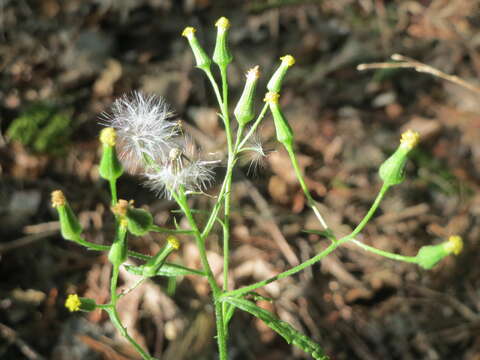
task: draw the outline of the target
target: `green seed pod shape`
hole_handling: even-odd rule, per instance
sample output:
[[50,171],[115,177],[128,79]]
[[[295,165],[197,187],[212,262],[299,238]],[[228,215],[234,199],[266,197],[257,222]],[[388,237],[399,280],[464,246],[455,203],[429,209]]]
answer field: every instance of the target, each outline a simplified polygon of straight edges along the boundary
[[162,266],[165,262],[168,256],[174,251],[179,249],[180,244],[177,238],[173,236],[167,236],[167,244],[150,260],[143,266],[142,275],[147,277],[151,277],[156,275],[158,271]]
[[405,178],[405,165],[408,158],[407,156],[409,151],[405,148],[399,147],[380,167],[379,171],[379,175],[386,185],[391,186],[399,184],[403,182]]
[[195,35],[196,28],[191,27],[186,27],[182,33],[182,36],[186,37],[188,41],[194,55],[196,62],[196,66],[202,70],[207,71],[210,67],[212,61],[200,44],[198,40]]
[[103,151],[99,167],[99,172],[101,177],[105,179],[110,181],[114,181],[120,177],[123,173],[123,167],[118,158],[115,149],[115,147],[104,144],[103,147]]
[[233,58],[228,45],[227,34],[228,36],[228,30],[230,26],[230,23],[228,19],[224,17],[222,17],[216,22],[215,26],[217,27],[217,33],[216,42],[213,55],[212,57],[214,62],[220,66],[226,66],[232,62]]
[[111,263],[115,266],[120,266],[126,260],[127,256],[127,249],[126,242],[127,228],[124,220],[120,220],[120,223],[117,229],[114,241],[112,245],[108,254],[108,258]]
[[265,96],[264,101],[268,103],[271,112],[273,117],[276,131],[277,140],[285,146],[285,147],[290,148],[293,146],[293,131],[280,108],[279,103],[278,105],[279,94],[275,92],[268,92]]
[[240,126],[245,126],[248,122],[252,121],[255,116],[254,105],[254,99],[256,87],[258,81],[259,75],[259,68],[260,67],[256,66],[248,71],[246,76],[247,78],[244,89],[240,98],[234,110],[234,114]]
[[431,269],[439,262],[451,253],[445,248],[444,244],[439,244],[437,245],[430,245],[421,247],[416,256],[417,264],[425,269]]
[[129,206],[127,210],[126,215],[128,222],[128,231],[132,234],[136,236],[142,236],[146,234],[150,229],[153,223],[153,216],[147,211],[143,209],[134,208]]
[[76,241],[82,232],[83,230],[75,215],[70,207],[68,203],[64,204],[66,205],[56,207],[58,212],[61,228],[61,233],[63,238],[67,240]]
[[280,65],[272,76],[267,85],[267,89],[271,92],[280,92],[283,80],[289,67],[293,66],[296,60],[290,55],[286,55],[280,58],[281,62]]

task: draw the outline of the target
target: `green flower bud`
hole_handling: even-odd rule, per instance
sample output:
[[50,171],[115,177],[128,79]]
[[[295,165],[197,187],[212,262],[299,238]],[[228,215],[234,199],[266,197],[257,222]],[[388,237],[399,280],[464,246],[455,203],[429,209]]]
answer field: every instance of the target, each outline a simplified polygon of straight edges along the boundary
[[463,239],[459,236],[455,235],[449,237],[448,241],[442,243],[437,245],[433,245],[425,246],[421,247],[416,256],[416,260],[417,264],[425,269],[430,269],[434,267],[437,263],[447,256],[451,254],[457,255],[460,254],[463,248]]
[[197,39],[195,35],[196,29],[192,27],[186,27],[182,33],[182,36],[186,37],[189,43],[194,55],[196,62],[196,66],[202,70],[207,71],[210,67],[212,61],[200,44]]
[[379,175],[386,185],[391,186],[399,184],[405,180],[405,167],[410,151],[419,143],[419,134],[411,130],[408,130],[401,135],[400,145],[394,153],[380,166]]
[[114,241],[109,251],[108,256],[109,261],[115,266],[121,265],[127,258],[127,247],[126,243],[127,227],[127,222],[126,218],[122,218],[119,222],[119,226],[117,227]]
[[226,66],[233,61],[233,57],[229,49],[227,40],[228,30],[230,26],[229,20],[225,17],[221,17],[215,24],[217,28],[217,33],[216,42],[213,55],[212,57],[214,62],[220,66]]
[[264,101],[268,103],[271,112],[273,117],[276,131],[277,140],[285,146],[285,147],[290,148],[293,144],[293,131],[290,126],[279,106],[278,101],[280,95],[275,92],[268,92],[265,96]]
[[62,191],[60,190],[56,190],[51,193],[51,199],[52,207],[56,208],[59,216],[62,237],[67,240],[73,241],[77,241],[81,234],[83,230],[75,215],[69,205]]
[[167,244],[150,260],[144,265],[142,271],[142,275],[146,277],[151,277],[156,275],[158,271],[162,266],[165,262],[168,256],[174,251],[180,249],[180,243],[175,236],[171,235],[167,237]]
[[66,302],[65,303],[65,307],[71,312],[79,311],[90,312],[96,309],[97,308],[97,304],[96,303],[93,299],[87,298],[81,298],[76,294],[70,294],[67,298]]
[[254,106],[254,101],[255,91],[259,76],[259,66],[256,66],[247,72],[246,77],[247,78],[244,89],[240,98],[234,110],[234,114],[238,122],[241,126],[245,126],[249,122],[255,117]]
[[103,146],[103,150],[99,168],[100,176],[107,180],[113,181],[120,177],[123,172],[123,168],[117,156],[115,149],[116,137],[116,133],[114,129],[109,127],[102,130],[100,134],[100,140]]
[[288,69],[295,64],[295,60],[293,56],[289,55],[286,55],[280,58],[281,62],[280,65],[272,76],[267,85],[267,89],[271,92],[276,92],[276,93],[280,92],[283,80],[285,76]]
[[134,202],[132,200],[129,204],[126,200],[120,199],[117,204],[112,207],[112,212],[121,218],[125,218],[127,222],[127,227],[129,232],[136,236],[142,236],[146,234],[150,229],[153,223],[153,216],[147,211],[143,209],[135,208],[130,205]]

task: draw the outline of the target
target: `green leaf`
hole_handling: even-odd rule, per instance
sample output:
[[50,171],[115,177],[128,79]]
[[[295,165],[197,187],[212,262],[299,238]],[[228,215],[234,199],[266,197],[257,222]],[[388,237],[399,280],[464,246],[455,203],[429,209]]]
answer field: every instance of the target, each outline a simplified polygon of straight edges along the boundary
[[[191,275],[196,275],[205,276],[204,272],[197,270],[188,268],[180,265],[169,263],[164,263],[163,265],[157,272],[154,276],[160,276],[171,277]],[[135,266],[125,265],[126,270],[131,273],[135,275],[142,275],[143,270],[143,266]]]
[[306,230],[302,230],[302,232],[312,234],[316,234],[327,238],[333,242],[336,242],[337,240],[332,230],[331,229],[321,230],[316,230],[304,229]]
[[308,337],[298,331],[289,324],[277,318],[270,312],[257,306],[257,305],[250,301],[242,298],[228,297],[224,297],[219,300],[230,304],[244,311],[249,313],[265,322],[269,327],[280,335],[290,344],[290,343],[298,347],[312,356],[315,360],[328,360],[328,357],[324,353],[323,349],[316,343]]

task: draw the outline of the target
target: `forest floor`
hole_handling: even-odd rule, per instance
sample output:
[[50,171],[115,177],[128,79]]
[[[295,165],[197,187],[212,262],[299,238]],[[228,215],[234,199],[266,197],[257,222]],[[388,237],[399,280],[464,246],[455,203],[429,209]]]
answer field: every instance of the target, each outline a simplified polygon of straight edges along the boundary
[[[71,314],[63,306],[67,294],[76,292],[102,303],[108,301],[110,264],[104,254],[93,253],[61,239],[56,212],[50,206],[50,191],[62,188],[83,225],[88,241],[110,243],[113,220],[110,212],[108,187],[98,176],[100,113],[107,112],[115,99],[136,89],[165,97],[203,152],[221,156],[225,144],[214,96],[195,64],[187,42],[180,35],[184,27],[193,25],[206,49],[214,49],[216,19],[225,15],[232,21],[230,40],[235,60],[229,71],[232,105],[242,89],[245,70],[257,64],[262,68],[261,90],[284,54],[292,54],[298,60],[288,73],[282,92],[282,106],[295,133],[296,146],[307,183],[334,232],[345,235],[363,218],[381,186],[377,168],[395,150],[401,133],[409,128],[420,132],[422,140],[408,162],[406,182],[393,188],[359,239],[374,247],[411,256],[423,245],[440,243],[453,234],[461,234],[466,245],[461,255],[447,258],[430,271],[363,252],[352,245],[344,246],[305,272],[269,285],[258,293],[274,300],[257,302],[320,343],[332,359],[480,359],[480,102],[477,92],[411,69],[355,70],[360,63],[387,61],[393,53],[403,54],[475,84],[480,77],[480,2],[476,0],[389,1],[377,0],[276,1],[256,0],[224,2],[211,0],[86,0],[6,1],[0,2],[0,177],[0,359],[30,359],[138,359],[101,313]],[[273,121],[267,117],[258,133],[268,155],[254,170],[246,159],[235,174],[233,194],[231,282],[235,287],[266,279],[316,254],[328,240],[302,230],[320,228],[294,176],[286,153],[275,141]],[[120,301],[121,314],[131,333],[161,360],[214,359],[216,350],[213,339],[215,328],[207,285],[203,278],[179,278],[175,292],[168,297],[168,283],[163,280],[148,281]],[[233,318],[230,342],[232,359],[301,359],[309,357],[284,342],[262,322],[242,313]],[[120,178],[119,196],[152,211],[159,226],[173,226],[173,217],[186,226],[173,203],[150,192],[134,174]],[[194,245],[186,236],[172,261],[199,269],[201,263]],[[151,254],[158,250],[165,236],[155,234],[129,240],[135,251]],[[219,277],[222,267],[219,228],[209,238],[209,260]],[[212,200],[202,195],[194,199],[194,208],[207,209]],[[127,287],[136,281],[127,272],[121,274],[122,284]],[[217,192],[219,180],[208,192]]]

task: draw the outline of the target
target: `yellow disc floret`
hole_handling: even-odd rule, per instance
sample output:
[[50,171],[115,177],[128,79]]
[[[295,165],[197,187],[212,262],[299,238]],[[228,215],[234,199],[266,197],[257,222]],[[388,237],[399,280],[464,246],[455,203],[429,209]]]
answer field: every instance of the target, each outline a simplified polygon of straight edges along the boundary
[[178,250],[180,247],[180,243],[178,239],[175,236],[171,235],[166,238],[167,242],[176,250]]
[[79,311],[80,309],[81,301],[77,294],[70,294],[67,298],[66,302],[65,303],[65,307],[71,312]]
[[230,26],[230,22],[226,17],[223,17],[219,18],[215,24],[215,25],[219,30],[223,31],[227,30]]
[[276,92],[268,92],[265,94],[264,101],[270,104],[277,104],[280,96],[280,94]]
[[456,235],[452,235],[454,236],[450,236],[448,240],[444,245],[445,250],[456,255],[460,254],[463,248],[463,240],[460,236]]
[[280,57],[280,60],[289,67],[294,65],[295,63],[295,58],[291,55],[287,54],[287,55]]
[[115,129],[111,127],[106,127],[108,128],[103,129],[100,134],[100,142],[105,145],[111,146],[115,146],[116,142],[116,133]]
[[197,30],[193,27],[187,27],[183,30],[182,35],[183,36],[187,38],[187,39],[191,39],[196,31]]
[[418,143],[420,139],[420,134],[417,132],[409,129],[403,133],[402,133],[400,142],[401,146],[409,150],[410,150],[415,147]]
[[56,208],[56,207],[60,206],[64,206],[66,203],[66,199],[62,191],[60,190],[56,190],[51,193],[51,201],[52,207]]

